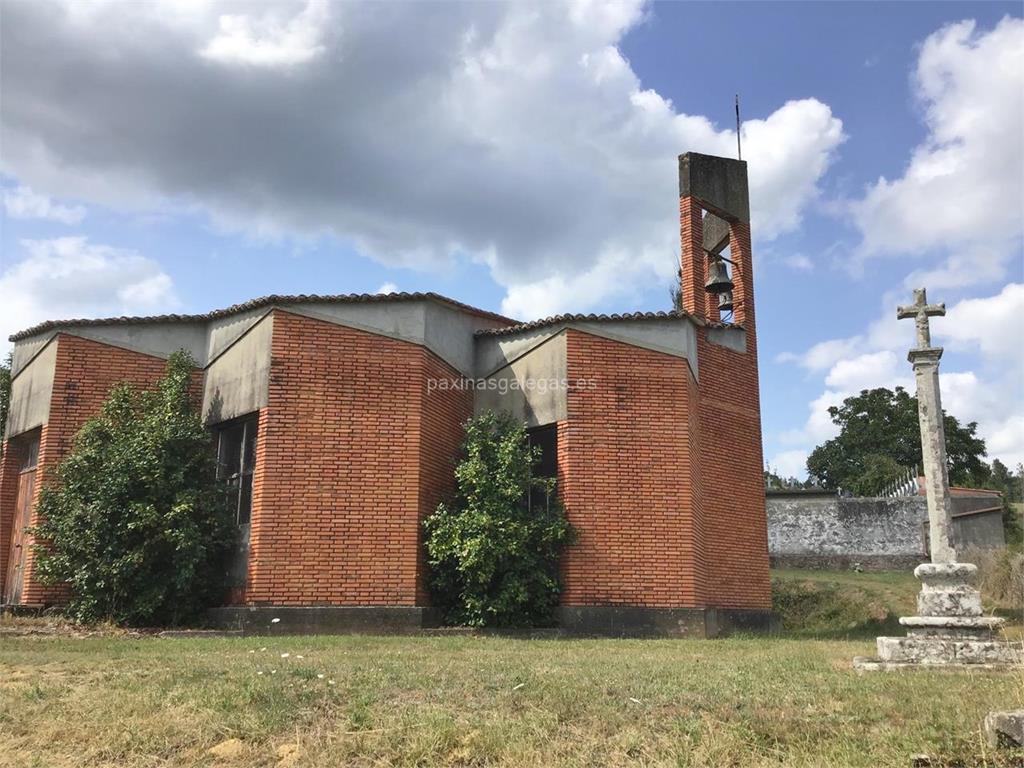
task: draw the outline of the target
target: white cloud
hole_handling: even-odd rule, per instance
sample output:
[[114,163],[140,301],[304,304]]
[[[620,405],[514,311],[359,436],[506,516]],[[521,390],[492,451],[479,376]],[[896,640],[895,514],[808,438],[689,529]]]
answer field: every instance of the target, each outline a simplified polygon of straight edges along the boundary
[[947,256],[940,264],[915,270],[904,279],[904,286],[909,289],[925,286],[935,291],[942,289],[961,289],[965,287],[996,282],[1004,277],[1007,265],[1011,260],[1015,250],[1020,250],[1011,243],[1005,242],[972,243]]
[[[0,120],[4,171],[34,187],[120,207],[181,205],[206,209],[218,224],[250,232],[309,236],[327,233],[351,240],[363,253],[386,264],[429,269],[456,257],[484,263],[507,292],[503,310],[524,318],[593,306],[614,297],[627,298],[642,284],[669,281],[676,268],[669,256],[678,251],[676,155],[687,150],[733,156],[736,133],[676,106],[642,84],[618,48],[623,36],[644,17],[643,3],[471,3],[450,5],[358,3],[237,4],[77,3],[16,3],[5,9],[4,108]],[[763,239],[797,228],[843,135],[841,123],[821,101],[803,98],[743,124],[744,154],[749,164],[754,237]],[[44,67],[37,64],[40,48],[49,51]]]
[[375,293],[380,294],[386,294],[395,293],[399,291],[398,287],[395,283],[391,282],[385,282],[377,289]]
[[[932,332],[935,343],[944,344],[952,350],[977,353],[977,370],[953,371],[944,368],[939,376],[944,409],[963,423],[978,421],[979,433],[986,441],[990,458],[999,458],[1010,466],[1024,460],[1024,361],[1020,356],[1019,330],[1024,316],[1024,284],[1011,283],[991,297],[965,299],[950,307],[945,317],[932,319]],[[864,389],[901,386],[913,393],[916,385],[904,352],[911,346],[912,323],[895,321],[894,303],[885,298],[891,308],[863,334],[821,342],[802,354],[787,353],[776,360],[794,363],[823,374],[824,391],[808,405],[808,417],[803,426],[780,434],[778,439],[783,445],[813,447],[835,436],[839,432],[828,415],[828,408]]]
[[783,258],[782,262],[787,266],[798,271],[812,271],[814,267],[813,262],[804,254],[798,253]]
[[837,435],[838,427],[834,424],[828,411],[830,407],[840,405],[844,399],[856,395],[862,390],[883,387],[891,389],[897,386],[913,391],[913,379],[908,367],[904,370],[901,366],[901,359],[892,351],[884,350],[856,355],[832,362],[824,379],[825,390],[809,404],[807,419],[803,426],[783,433],[779,438],[783,444],[804,446],[804,454],[809,453],[810,449]]
[[849,355],[861,345],[864,340],[859,336],[847,338],[826,340],[815,344],[804,353],[782,352],[776,358],[776,362],[794,362],[811,371],[819,371],[831,368],[836,363]]
[[825,378],[825,384],[829,389],[853,393],[879,386],[878,381],[896,381],[906,386],[912,383],[910,378],[901,368],[901,363],[906,363],[892,351],[884,350],[879,352],[863,354],[853,358],[837,361],[829,371]]
[[7,215],[16,219],[43,219],[71,225],[80,223],[86,215],[86,209],[82,206],[67,206],[55,203],[48,196],[37,193],[25,186],[19,186],[12,189],[4,189],[3,194],[3,203]]
[[[881,256],[914,255],[924,263],[905,277],[904,287],[928,286],[934,301],[943,289],[956,291],[1005,279],[1008,264],[1020,265],[1024,232],[1024,177],[1020,170],[1024,163],[1024,20],[1007,18],[985,33],[969,21],[943,27],[923,43],[914,75],[915,90],[924,110],[928,136],[912,153],[904,174],[895,180],[879,179],[850,210],[864,237],[853,264]],[[991,296],[963,299],[950,308],[945,318],[933,321],[933,339],[955,351],[975,356],[969,370],[943,370],[941,377],[943,406],[962,422],[977,421],[991,456],[1013,465],[1024,457],[1024,382],[1018,333],[1024,316],[1024,284],[1012,282]],[[801,354],[787,353],[778,357],[824,375],[825,391],[810,404],[806,424],[779,437],[784,444],[810,446],[836,434],[827,417],[827,408],[861,388],[901,384],[912,390],[909,368],[902,362],[913,330],[895,319],[895,305],[907,303],[908,295],[902,291],[883,296],[883,313],[861,334],[820,342]]]
[[328,14],[326,0],[309,0],[299,12],[289,18],[282,18],[279,6],[267,5],[252,15],[240,14],[221,14],[218,19],[218,34],[202,48],[201,55],[205,58],[225,64],[264,67],[286,67],[306,63],[324,52],[325,48],[321,40]]
[[1005,356],[1006,364],[1019,370],[1024,363],[1021,353],[1022,343],[1021,332],[1024,328],[1024,283],[1009,283],[997,295],[985,298],[965,299],[949,309],[945,318],[936,324],[935,333],[941,340],[949,342],[953,348],[979,349],[983,354],[993,357]]
[[944,265],[916,273],[910,279],[927,282],[929,287],[961,286],[998,280],[1005,274],[1006,265],[1015,254],[1020,259],[1024,214],[1021,205],[1024,195],[1024,34],[1024,20],[1005,17],[992,31],[980,32],[972,20],[949,25],[929,36],[922,46],[914,75],[915,92],[923,108],[929,135],[913,152],[903,176],[893,180],[880,178],[851,209],[863,236],[859,260],[887,254],[945,254]]
[[83,237],[66,237],[54,239],[21,241],[27,255],[0,274],[0,295],[5,299],[0,305],[0,337],[5,343],[8,336],[44,320],[160,313],[174,310],[178,305],[171,278],[161,270],[157,263],[134,252],[90,243]]
[[768,465],[777,475],[783,478],[796,477],[801,477],[806,475],[806,466],[807,452],[802,450],[791,450],[781,452],[776,454],[769,460]]

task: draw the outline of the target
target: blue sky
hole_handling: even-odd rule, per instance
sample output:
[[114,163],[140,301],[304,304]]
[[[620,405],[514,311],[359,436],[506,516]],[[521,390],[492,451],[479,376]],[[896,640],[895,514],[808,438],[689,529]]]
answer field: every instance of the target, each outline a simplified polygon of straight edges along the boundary
[[742,95],[744,152],[751,174],[766,461],[787,473],[798,473],[808,450],[831,435],[826,406],[863,387],[909,383],[910,323],[894,323],[895,307],[921,282],[951,313],[934,327],[946,350],[943,383],[946,408],[963,420],[977,420],[993,454],[1012,464],[1024,460],[1024,383],[1016,337],[1024,304],[1024,102],[1024,33],[1019,3],[816,3],[332,4],[317,0],[276,3],[143,4],[7,3],[2,8],[0,159],[5,204],[0,235],[0,331],[5,335],[45,318],[207,310],[267,294],[432,290],[525,319],[563,311],[665,309],[677,250],[674,155],[688,150],[733,154],[733,93]]

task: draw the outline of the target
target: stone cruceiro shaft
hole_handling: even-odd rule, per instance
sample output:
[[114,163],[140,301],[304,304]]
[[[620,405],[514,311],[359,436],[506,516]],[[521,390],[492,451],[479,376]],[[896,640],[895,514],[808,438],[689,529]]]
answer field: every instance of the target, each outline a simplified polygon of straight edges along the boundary
[[918,615],[899,618],[908,634],[902,637],[877,637],[878,657],[873,659],[861,657],[854,658],[854,668],[863,671],[935,666],[944,667],[1007,669],[1018,668],[1022,660],[1020,647],[1000,639],[999,633],[1004,621],[1001,617],[984,616],[980,593],[973,583],[977,574],[976,565],[958,562],[953,534],[943,418],[939,388],[938,369],[943,349],[931,347],[929,317],[945,315],[945,305],[928,305],[924,289],[915,290],[915,304],[898,308],[898,319],[913,318],[917,326],[917,343],[908,356],[915,370],[929,519],[931,562],[919,565],[914,572],[923,585],[918,598]]
[[922,288],[914,291],[915,301],[912,305],[898,307],[898,319],[914,318],[916,324],[917,346],[909,351],[908,359],[913,365],[916,381],[923,464],[929,520],[929,536],[931,559],[933,563],[956,563],[957,557],[953,536],[952,510],[949,489],[943,415],[939,383],[939,362],[944,349],[931,346],[929,317],[945,315],[945,304],[931,305],[927,303],[926,291]]

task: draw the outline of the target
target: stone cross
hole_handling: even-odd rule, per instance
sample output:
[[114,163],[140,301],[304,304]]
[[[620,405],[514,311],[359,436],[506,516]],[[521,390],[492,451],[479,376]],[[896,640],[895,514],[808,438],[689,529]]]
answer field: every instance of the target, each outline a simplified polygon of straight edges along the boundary
[[897,319],[914,318],[917,329],[917,346],[909,351],[908,358],[915,371],[923,461],[929,521],[931,559],[933,563],[956,563],[957,555],[954,544],[943,415],[939,386],[938,368],[943,349],[931,347],[929,317],[945,315],[945,304],[927,305],[926,291],[922,288],[914,291],[915,301],[913,305],[898,307]]
[[930,348],[931,344],[930,336],[929,317],[934,316],[944,316],[946,312],[944,303],[927,305],[926,288],[914,289],[914,305],[899,306],[897,315],[898,319],[914,318],[917,331],[917,348]]

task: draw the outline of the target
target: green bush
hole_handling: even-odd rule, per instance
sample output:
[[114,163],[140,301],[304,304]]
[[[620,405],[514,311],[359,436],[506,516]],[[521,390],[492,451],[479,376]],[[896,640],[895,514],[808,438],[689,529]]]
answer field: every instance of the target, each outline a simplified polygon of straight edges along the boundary
[[[426,542],[434,599],[450,623],[474,626],[536,626],[550,623],[561,589],[557,564],[563,547],[571,538],[571,528],[555,496],[553,481],[533,478],[532,467],[539,457],[539,448],[530,448],[524,426],[505,414],[486,413],[467,422],[463,458],[456,468],[457,494],[454,505],[441,504],[425,522]],[[542,490],[546,503],[528,503],[533,489]]]
[[164,376],[152,391],[138,391],[125,383],[112,390],[99,415],[82,426],[68,455],[51,478],[47,478],[39,502],[40,526],[33,532],[43,543],[37,546],[39,573],[49,583],[67,583],[71,589],[69,614],[81,621],[110,620],[127,625],[175,625],[187,620],[210,603],[223,583],[224,559],[231,545],[235,527],[217,481],[211,439],[194,407],[189,392],[193,363],[185,352],[171,356]]

